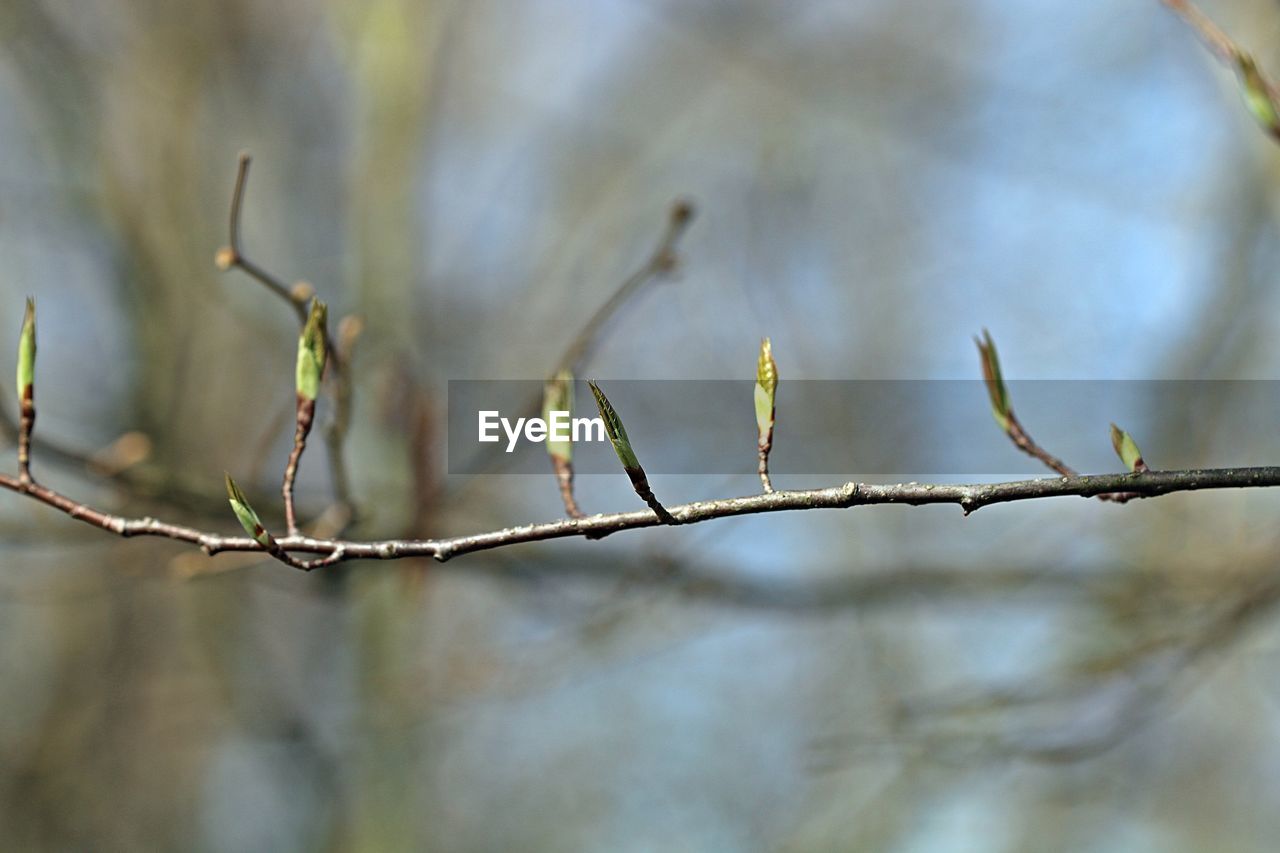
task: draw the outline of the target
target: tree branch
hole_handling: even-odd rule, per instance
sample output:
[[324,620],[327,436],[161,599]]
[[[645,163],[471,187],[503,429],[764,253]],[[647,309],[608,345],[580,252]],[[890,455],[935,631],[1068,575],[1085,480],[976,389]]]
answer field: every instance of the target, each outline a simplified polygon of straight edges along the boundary
[[243,253],[240,224],[251,158],[247,151],[239,153],[237,174],[234,185],[229,218],[229,244],[219,249],[215,255],[215,264],[221,270],[239,269],[258,281],[291,306],[301,323],[305,323],[307,318],[307,304],[309,296],[300,283],[291,286],[251,260]]
[[[1145,498],[1178,492],[1235,488],[1268,488],[1280,486],[1280,466],[1162,471],[1025,480],[986,484],[869,484],[852,482],[826,488],[789,491],[690,503],[666,508],[675,521],[682,525],[752,514],[890,504],[909,505],[956,504],[967,514],[989,505],[1065,496],[1089,497],[1121,491]],[[357,559],[386,560],[429,556],[441,562],[464,554],[533,542],[572,537],[600,538],[621,531],[659,526],[665,522],[649,509],[530,524],[457,537],[429,539],[393,539],[362,542],[292,535],[274,540],[282,552],[324,555],[315,561],[286,560],[289,565],[306,570]],[[32,498],[81,521],[123,537],[154,536],[195,544],[210,555],[228,551],[273,552],[251,537],[231,537],[147,518],[131,519],[95,510],[36,482],[24,483],[15,477],[0,474],[0,487]]]
[[672,273],[678,265],[677,247],[681,238],[694,218],[695,212],[691,202],[681,199],[671,205],[665,229],[656,246],[645,263],[621,284],[605,303],[590,317],[564,351],[550,375],[565,371],[580,373],[584,363],[598,344],[603,331],[615,314],[638,292],[650,283]]
[[1189,0],[1162,0],[1163,4],[1182,18],[1198,35],[1203,43],[1219,62],[1235,71],[1244,101],[1257,122],[1275,141],[1280,142],[1280,89],[1262,72],[1253,56],[1244,50]]
[[[340,336],[347,346],[335,346],[325,318],[323,332],[332,385],[335,413],[326,435],[326,447],[333,487],[333,497],[344,520],[349,523],[354,514],[345,457],[345,437],[349,425],[351,401],[353,393],[348,367],[350,351],[361,330],[358,318],[345,318],[346,334]],[[215,265],[221,270],[239,269],[261,283],[291,306],[301,325],[305,327],[309,316],[308,305],[315,294],[312,286],[301,280],[290,285],[246,257],[241,242],[241,218],[251,159],[249,153],[242,151],[239,156],[228,221],[229,243],[215,253]],[[293,533],[292,478],[300,452],[295,435],[295,442],[286,471],[286,510]]]

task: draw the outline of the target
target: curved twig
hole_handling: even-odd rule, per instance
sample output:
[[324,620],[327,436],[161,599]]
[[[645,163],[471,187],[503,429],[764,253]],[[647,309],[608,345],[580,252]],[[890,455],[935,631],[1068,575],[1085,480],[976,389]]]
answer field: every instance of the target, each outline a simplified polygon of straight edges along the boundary
[[[1182,470],[1024,480],[987,484],[861,484],[852,482],[826,488],[771,493],[689,503],[666,508],[678,524],[685,525],[741,515],[888,504],[956,504],[967,514],[989,505],[1064,496],[1090,497],[1120,491],[1144,498],[1178,492],[1235,488],[1268,488],[1280,486],[1280,466],[1238,468]],[[654,527],[664,523],[651,509],[532,524],[455,537],[431,539],[393,539],[361,542],[293,535],[274,540],[286,557],[293,553],[321,554],[324,558],[308,563],[291,558],[283,561],[297,568],[311,569],[356,559],[385,560],[428,556],[442,562],[456,556],[519,544],[571,537],[600,538],[620,531]],[[252,538],[227,536],[148,518],[132,519],[98,511],[37,483],[24,483],[10,475],[0,475],[0,488],[26,495],[79,520],[123,537],[156,536],[194,544],[211,555],[226,551],[270,551]]]

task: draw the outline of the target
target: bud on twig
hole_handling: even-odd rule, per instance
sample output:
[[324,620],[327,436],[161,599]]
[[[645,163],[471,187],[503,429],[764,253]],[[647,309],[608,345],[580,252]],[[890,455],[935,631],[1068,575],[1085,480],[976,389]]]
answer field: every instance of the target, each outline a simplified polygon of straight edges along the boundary
[[[562,370],[544,384],[543,418],[550,425],[553,412],[565,412],[572,418],[573,404],[572,384],[574,380],[573,374],[567,370]],[[548,437],[546,444],[548,454],[554,459],[561,459],[568,463],[572,461],[572,443],[571,436],[565,440],[557,440],[552,432]]]
[[1238,51],[1235,56],[1235,63],[1240,85],[1241,95],[1248,109],[1260,126],[1274,135],[1280,134],[1280,113],[1277,109],[1275,92],[1260,71],[1253,56]]
[[988,331],[984,329],[982,339],[975,338],[975,343],[979,349],[984,379],[990,399],[993,417],[1003,432],[1009,432],[1012,412],[1008,394],[1001,372],[998,356],[995,345]]
[[357,315],[347,315],[339,321],[336,334],[336,350],[344,362],[351,359],[355,345],[364,329],[364,319]]
[[273,538],[265,529],[256,513],[250,505],[240,489],[228,473],[225,477],[226,488],[230,505],[241,525],[252,538],[269,550],[274,550],[278,548]]
[[299,337],[296,376],[297,400],[294,444],[286,464],[282,487],[287,531],[290,536],[298,534],[298,528],[294,498],[294,485],[300,461],[313,423],[319,386],[325,367],[327,352],[327,306],[313,297],[307,320]]
[[20,332],[16,377],[17,391],[20,400],[29,397],[33,390],[36,348],[35,308],[33,299],[28,297],[26,301],[26,308]]
[[758,360],[756,383],[754,391],[755,411],[758,429],[758,468],[764,491],[768,493],[774,492],[768,470],[768,458],[771,450],[776,410],[775,401],[778,378],[776,363],[773,358],[770,339],[766,336],[762,341]]
[[631,444],[622,421],[605,395],[594,381],[588,382],[604,424],[607,435],[625,471],[642,470]]
[[1140,450],[1130,435],[1112,422],[1110,429],[1110,435],[1113,448],[1125,466],[1134,473],[1140,473],[1149,470],[1143,458]]
[[300,398],[311,401],[316,399],[325,365],[327,349],[326,338],[327,308],[324,302],[313,298],[308,319],[299,338],[296,374],[296,383],[297,393]]
[[35,306],[32,298],[28,296],[20,334],[16,373],[16,384],[19,401],[18,462],[20,482],[31,483],[30,467],[31,441],[36,414],[34,396],[34,373],[36,350]]
[[290,296],[295,302],[302,303],[306,303],[315,298],[315,287],[307,281],[300,280],[293,283],[289,291]]
[[674,524],[678,523],[655,497],[648,483],[646,475],[633,450],[622,421],[607,398],[594,381],[588,382],[607,432],[606,433],[636,492],[650,507],[664,523]]
[[[578,506],[573,491],[574,470],[572,463],[572,435],[563,440],[557,439],[553,428],[546,441],[547,451],[551,459],[566,512],[573,518],[584,517]],[[562,370],[544,384],[543,419],[550,425],[553,421],[553,412],[565,412],[571,422],[573,409],[573,374],[567,370]]]

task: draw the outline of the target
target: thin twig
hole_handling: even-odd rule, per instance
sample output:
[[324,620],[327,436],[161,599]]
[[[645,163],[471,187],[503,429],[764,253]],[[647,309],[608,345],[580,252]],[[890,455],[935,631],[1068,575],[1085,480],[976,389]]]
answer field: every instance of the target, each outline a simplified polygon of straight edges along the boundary
[[614,316],[634,295],[648,284],[672,273],[678,265],[677,247],[681,238],[694,218],[695,211],[691,202],[681,199],[672,204],[665,229],[657,245],[644,264],[623,282],[605,303],[590,317],[564,351],[550,375],[565,371],[580,373],[584,363],[599,343],[603,331]]
[[1163,4],[1177,14],[1196,31],[1205,45],[1214,56],[1224,64],[1232,66],[1244,52],[1209,18],[1188,0],[1162,0]]
[[18,447],[17,454],[20,481],[28,483],[32,482],[30,467],[32,437],[36,415],[34,396],[34,385],[28,385],[24,390],[20,405],[20,415],[17,442]]
[[767,439],[761,438],[758,444],[758,472],[764,493],[769,494],[775,491],[772,485],[768,465],[768,461],[772,443],[772,436]]
[[580,518],[585,517],[576,500],[574,489],[574,470],[571,461],[554,455],[551,460],[562,501],[565,507],[566,512],[570,518]]
[[655,496],[642,468],[629,468],[624,469],[632,483],[633,487],[637,494],[651,509],[661,523],[671,525],[680,523],[662,503]]
[[[219,249],[215,256],[215,263],[220,270],[239,269],[262,284],[290,304],[302,325],[306,325],[309,303],[315,289],[301,281],[289,286],[280,278],[245,256],[241,236],[241,219],[251,159],[249,152],[240,152],[228,220],[229,244]],[[354,517],[354,505],[351,499],[345,456],[345,439],[350,420],[353,390],[346,359],[348,353],[334,344],[326,323],[325,338],[335,411],[333,420],[326,432],[326,448],[331,474],[333,499],[341,511],[337,513],[349,523]],[[358,329],[350,338],[353,345]],[[295,446],[290,460],[297,452],[295,436]],[[287,503],[286,513],[292,509]]]
[[[1280,466],[1239,468],[1157,471],[1026,480],[986,484],[861,484],[852,482],[821,489],[788,491],[690,503],[666,508],[677,523],[687,525],[728,517],[766,513],[889,504],[908,505],[956,504],[967,514],[989,505],[1065,496],[1091,497],[1120,491],[1144,498],[1179,492],[1237,488],[1271,488],[1280,486]],[[617,532],[658,526],[663,523],[652,510],[638,510],[518,526],[463,536],[431,539],[392,539],[362,542],[293,535],[275,540],[282,552],[320,554],[324,565],[360,559],[375,560],[427,557],[442,561],[464,554],[528,543],[571,537],[600,538]],[[15,477],[0,474],[0,487],[29,497],[98,528],[124,537],[156,536],[194,544],[210,555],[227,551],[269,551],[253,538],[227,536],[148,518],[132,519],[96,510],[41,485],[21,482]],[[301,561],[291,558],[287,562],[298,567]]]
[[[1020,422],[1015,414],[1003,376],[995,345],[989,333],[984,329],[982,338],[974,338],[979,352],[984,382],[991,400],[992,410],[997,423],[1018,449],[1036,459],[1066,479],[1080,476],[1077,471],[1036,443]],[[1098,494],[1099,500],[1124,503],[1138,495],[1128,493]]]
[[1258,122],[1275,141],[1280,142],[1280,89],[1262,72],[1252,54],[1244,50],[1210,19],[1188,0],[1162,0],[1163,4],[1181,17],[1198,35],[1206,47],[1220,63],[1234,71],[1237,77],[1246,103]]
[[[1026,431],[1011,409],[1008,412],[1008,435],[1016,447],[1044,464],[1065,478],[1074,478],[1080,476],[1077,471],[1036,443]],[[1142,495],[1130,492],[1116,492],[1096,494],[1098,500],[1123,504]]]
[[350,484],[345,455],[345,440],[349,431],[353,402],[353,384],[350,370],[356,344],[363,332],[364,324],[360,316],[348,315],[339,322],[336,339],[330,338],[326,327],[325,338],[329,347],[328,354],[329,374],[333,379],[330,387],[333,405],[331,420],[325,431],[326,448],[332,480],[332,489],[338,512],[344,526],[353,520],[355,507],[350,494]]
[[296,535],[299,530],[295,507],[294,486],[301,457],[306,447],[306,441],[314,421],[315,401],[299,396],[297,402],[296,428],[293,443],[284,472],[282,490],[286,525],[289,537]]
[[[226,499],[212,493],[192,479],[177,479],[141,465],[116,469],[103,469],[96,458],[98,451],[89,452],[73,448],[33,434],[30,438],[30,456],[39,456],[44,464],[66,469],[80,476],[90,475],[108,480],[131,498],[147,501],[164,501],[166,506],[201,515],[222,517],[226,510]],[[4,395],[0,392],[0,438],[17,445],[20,433],[19,425],[10,413]],[[260,503],[266,493],[248,490],[251,496]]]
[[249,152],[239,153],[237,174],[234,185],[229,218],[229,244],[219,250],[215,256],[215,264],[222,270],[239,269],[261,283],[291,306],[302,323],[306,323],[308,298],[301,292],[294,289],[262,267],[252,261],[244,254],[241,238],[241,217],[251,159]]
[[[596,310],[578,331],[561,355],[548,375],[555,376],[564,372],[577,375],[599,343],[602,333],[609,324],[634,297],[647,286],[673,273],[679,266],[678,244],[696,215],[694,205],[686,199],[677,199],[671,206],[664,229],[655,247],[642,265],[624,280],[614,293]],[[526,417],[536,416],[542,400],[530,397],[519,410]],[[465,461],[459,468],[474,469],[475,459]],[[497,466],[491,456],[479,465]]]

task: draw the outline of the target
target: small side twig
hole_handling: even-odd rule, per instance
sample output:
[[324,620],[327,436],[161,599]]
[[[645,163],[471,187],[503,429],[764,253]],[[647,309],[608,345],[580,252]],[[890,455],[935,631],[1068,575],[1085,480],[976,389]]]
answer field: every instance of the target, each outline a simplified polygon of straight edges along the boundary
[[695,209],[689,200],[679,199],[673,203],[668,214],[666,226],[656,246],[644,264],[623,282],[607,301],[600,306],[581,328],[563,352],[552,373],[564,371],[580,373],[586,360],[598,344],[603,331],[614,316],[630,299],[651,282],[671,274],[678,266],[677,248],[680,240],[695,217]]
[[292,307],[300,322],[305,323],[307,316],[306,307],[310,294],[306,293],[307,288],[301,282],[291,286],[248,258],[243,251],[241,237],[241,217],[251,160],[249,152],[241,152],[238,157],[238,168],[233,190],[229,219],[229,243],[215,253],[215,264],[221,270],[239,269],[262,284]]
[[[290,285],[247,257],[244,251],[241,236],[241,219],[251,160],[249,152],[240,152],[228,219],[228,244],[215,253],[215,265],[222,271],[238,269],[258,281],[290,305],[301,324],[305,326],[308,320],[308,306],[316,292],[310,284],[300,280]],[[353,397],[352,383],[347,366],[349,347],[338,348],[327,330],[327,317],[324,336],[335,404],[333,420],[326,432],[326,450],[332,479],[333,499],[339,510],[337,514],[349,523],[354,514],[344,450]],[[343,318],[349,333],[340,337],[352,346],[359,333],[359,318]],[[295,453],[297,440],[295,431]]]
[[577,502],[574,490],[574,469],[571,461],[558,457],[552,457],[552,463],[557,482],[558,489],[567,514],[571,518],[582,518],[586,515],[581,509]]
[[1246,105],[1259,125],[1276,141],[1280,143],[1280,89],[1262,72],[1253,56],[1242,48],[1189,0],[1162,0],[1163,4],[1178,15],[1195,31],[1211,54],[1222,64],[1235,72]]
[[572,518],[582,518],[584,514],[577,503],[574,491],[573,438],[571,434],[564,437],[555,434],[555,427],[559,422],[555,415],[562,415],[565,421],[571,421],[574,401],[574,378],[572,373],[563,370],[544,383],[543,404],[543,417],[550,427],[552,434],[548,436],[546,447],[555,474],[559,492],[567,513]]
[[[579,374],[599,344],[604,331],[609,325],[634,298],[649,285],[671,275],[679,266],[679,242],[696,216],[695,206],[687,199],[677,199],[670,207],[664,228],[657,243],[642,265],[627,277],[610,296],[588,319],[578,330],[557,360],[549,375]],[[520,411],[526,417],[536,416],[540,400],[532,398],[524,403]]]
[[1208,50],[1220,61],[1228,65],[1233,65],[1242,52],[1234,42],[1206,15],[1188,0],[1162,0],[1163,4],[1178,15],[1195,30]]
[[313,423],[320,382],[324,372],[328,347],[325,332],[327,321],[327,307],[319,299],[313,299],[306,324],[299,338],[296,369],[296,423],[294,440],[284,473],[282,491],[288,535],[293,536],[299,531],[294,503],[294,485],[299,464]]
[[282,492],[286,525],[289,535],[295,535],[299,529],[295,507],[294,486],[301,457],[305,449],[307,439],[314,420],[315,400],[297,399],[295,436],[283,475]]
[[[1002,430],[1019,450],[1036,459],[1065,478],[1076,478],[1080,476],[1078,472],[1037,443],[1024,428],[1014,412],[1003,377],[995,345],[988,331],[984,329],[982,338],[974,338],[979,352],[984,381],[990,398],[993,417]],[[1099,500],[1123,504],[1141,495],[1119,492],[1096,494]]]

